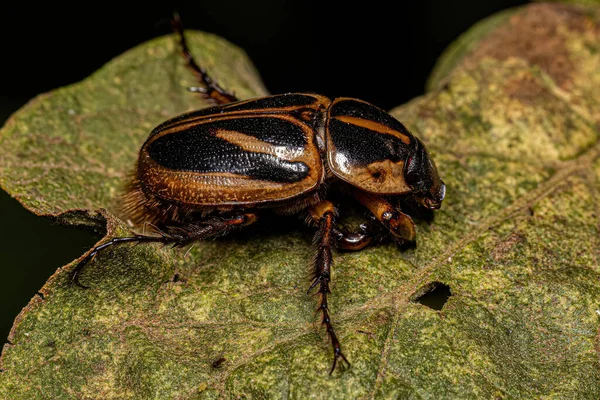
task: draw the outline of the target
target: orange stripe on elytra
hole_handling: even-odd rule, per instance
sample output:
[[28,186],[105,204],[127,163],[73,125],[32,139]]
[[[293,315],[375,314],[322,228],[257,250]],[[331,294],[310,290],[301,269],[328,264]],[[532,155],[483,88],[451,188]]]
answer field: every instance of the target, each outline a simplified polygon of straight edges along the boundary
[[342,122],[351,124],[365,128],[378,133],[391,135],[399,139],[406,144],[412,143],[410,137],[386,125],[370,120],[357,117],[349,116],[336,116],[334,118]]

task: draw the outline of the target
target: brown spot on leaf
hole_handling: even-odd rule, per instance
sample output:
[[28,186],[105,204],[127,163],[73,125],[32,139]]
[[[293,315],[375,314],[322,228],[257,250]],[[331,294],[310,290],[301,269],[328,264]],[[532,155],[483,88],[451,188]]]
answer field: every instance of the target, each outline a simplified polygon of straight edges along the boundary
[[465,66],[473,65],[483,58],[490,57],[501,60],[513,57],[521,58],[532,64],[536,65],[553,78],[558,85],[564,89],[568,89],[570,85],[570,77],[574,68],[574,64],[566,45],[566,39],[563,30],[580,31],[590,26],[587,16],[580,10],[571,6],[556,4],[532,4],[510,18],[509,22],[504,24],[483,40],[465,61]]
[[505,84],[505,88],[507,95],[518,100],[527,105],[534,105],[539,100],[540,96],[550,95],[549,94],[548,90],[544,87],[530,74],[529,75],[510,78]]
[[519,232],[513,232],[503,241],[498,244],[492,251],[490,255],[495,261],[499,261],[507,256],[511,252],[515,245],[524,241],[525,237]]

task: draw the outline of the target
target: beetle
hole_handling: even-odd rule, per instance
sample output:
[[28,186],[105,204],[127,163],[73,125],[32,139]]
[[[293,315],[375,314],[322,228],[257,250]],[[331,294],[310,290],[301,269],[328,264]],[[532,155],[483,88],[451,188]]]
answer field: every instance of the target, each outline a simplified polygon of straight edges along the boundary
[[[446,188],[426,147],[402,123],[380,108],[361,100],[343,97],[332,99],[313,93],[287,93],[243,101],[217,84],[196,62],[189,51],[179,19],[175,18],[173,24],[187,65],[203,86],[192,89],[214,102],[213,106],[181,115],[162,123],[152,131],[140,150],[134,175],[124,195],[124,212],[136,224],[148,223],[157,228],[161,235],[137,235],[129,237],[116,237],[92,249],[74,268],[71,275],[74,283],[82,287],[80,277],[84,266],[99,252],[109,247],[125,243],[158,243],[185,246],[193,242],[224,235],[256,222],[260,214],[268,212],[284,215],[302,214],[316,229],[314,241],[316,250],[309,292],[316,288],[320,295],[319,308],[333,351],[332,373],[340,359],[349,365],[333,327],[327,300],[331,283],[332,248],[359,250],[386,236],[400,242],[415,242],[415,225],[410,216],[402,212],[399,205],[400,199],[411,199],[428,210],[438,209],[445,197]],[[345,231],[336,225],[337,205],[332,200],[335,194],[354,198],[371,213],[372,220],[355,231]]]

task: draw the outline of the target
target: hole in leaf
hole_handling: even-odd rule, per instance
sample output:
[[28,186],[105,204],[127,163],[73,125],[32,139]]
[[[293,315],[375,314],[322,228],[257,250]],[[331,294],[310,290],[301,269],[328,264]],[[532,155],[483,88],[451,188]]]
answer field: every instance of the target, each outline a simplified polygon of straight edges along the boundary
[[211,363],[211,366],[216,369],[218,369],[222,367],[223,363],[225,363],[226,359],[226,358],[221,356],[221,357],[215,360]]
[[178,273],[175,273],[167,283],[183,283],[187,282],[187,279],[183,276]]
[[414,302],[419,303],[437,311],[441,310],[448,300],[452,293],[449,286],[443,283],[435,281],[425,285],[411,296],[411,301]]

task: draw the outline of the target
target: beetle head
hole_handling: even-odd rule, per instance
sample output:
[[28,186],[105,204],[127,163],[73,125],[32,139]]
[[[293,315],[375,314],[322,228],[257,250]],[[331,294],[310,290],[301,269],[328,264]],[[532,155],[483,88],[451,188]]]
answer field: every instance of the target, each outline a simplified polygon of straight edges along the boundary
[[445,197],[446,187],[444,183],[440,178],[435,164],[430,157],[426,148],[416,137],[416,147],[414,155],[407,160],[404,173],[406,182],[411,186],[418,202],[428,209],[439,209]]

